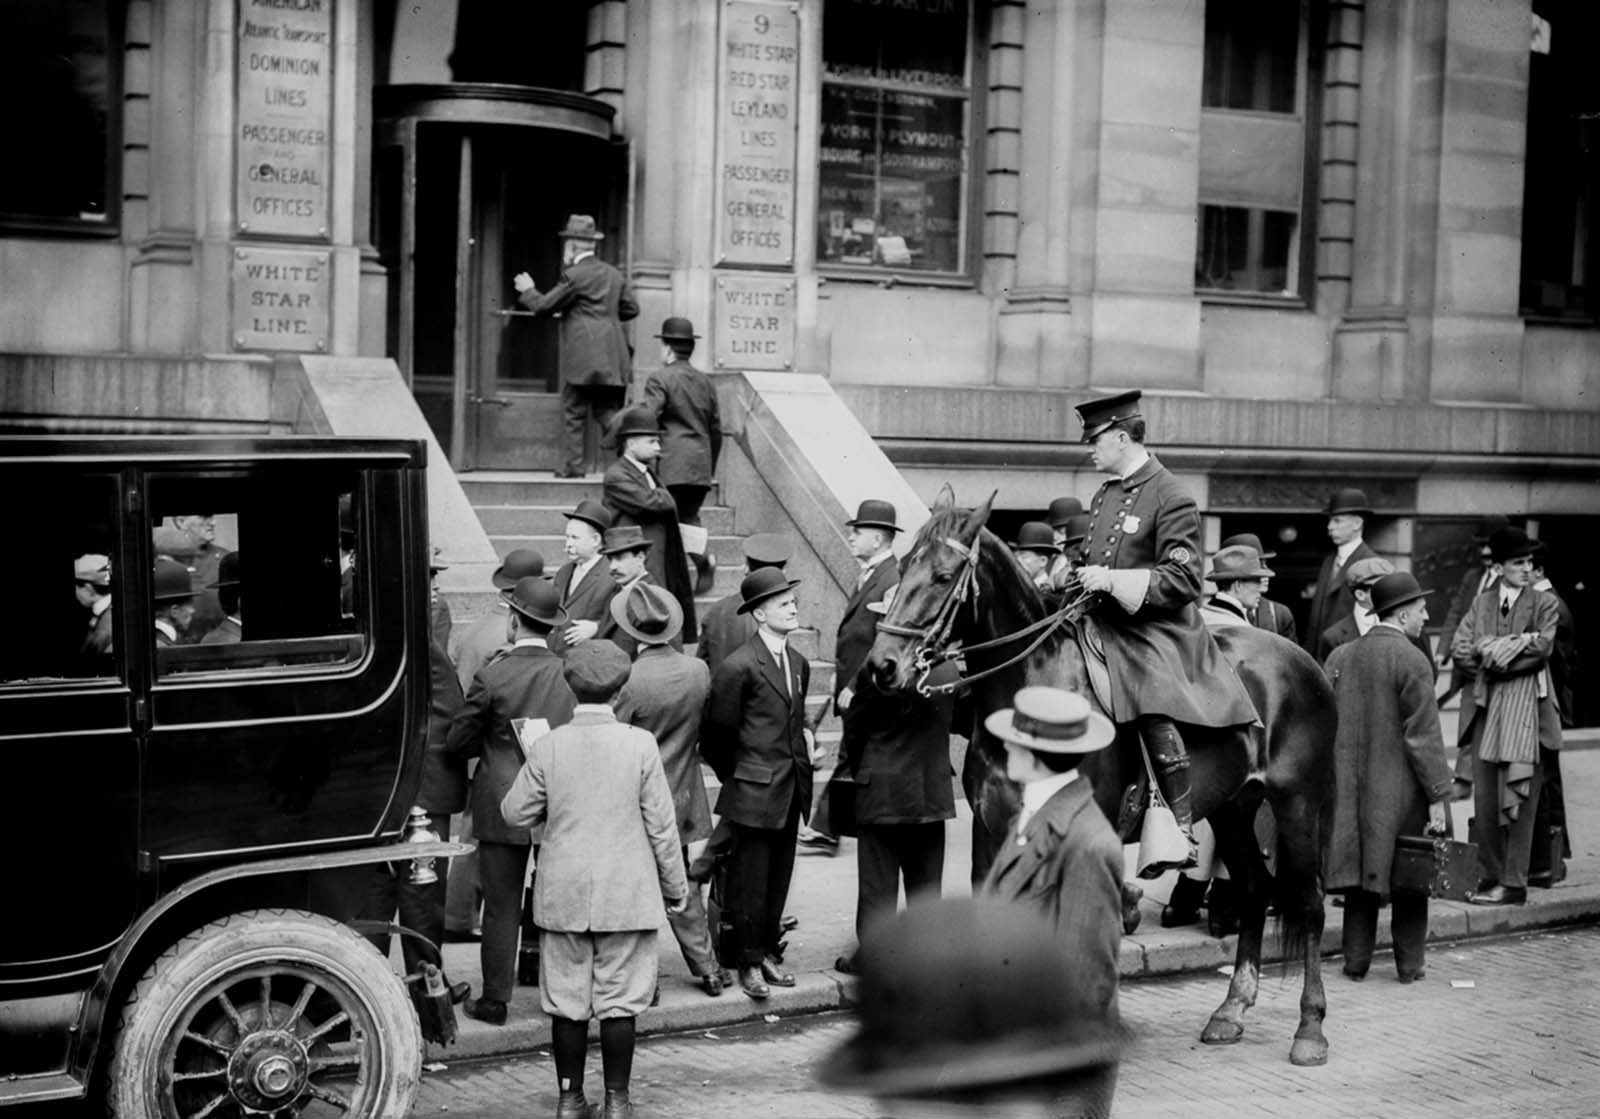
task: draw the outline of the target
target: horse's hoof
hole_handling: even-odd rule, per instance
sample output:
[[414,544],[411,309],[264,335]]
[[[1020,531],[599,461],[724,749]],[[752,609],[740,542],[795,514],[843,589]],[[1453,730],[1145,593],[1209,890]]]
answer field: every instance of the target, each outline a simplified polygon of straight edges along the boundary
[[1329,1044],[1323,1039],[1308,1039],[1296,1038],[1291,1046],[1290,1059],[1292,1065],[1304,1067],[1326,1065]]
[[1241,1040],[1244,1030],[1242,1024],[1217,1017],[1212,1017],[1203,1031],[1200,1040],[1206,1044],[1217,1045],[1234,1044]]

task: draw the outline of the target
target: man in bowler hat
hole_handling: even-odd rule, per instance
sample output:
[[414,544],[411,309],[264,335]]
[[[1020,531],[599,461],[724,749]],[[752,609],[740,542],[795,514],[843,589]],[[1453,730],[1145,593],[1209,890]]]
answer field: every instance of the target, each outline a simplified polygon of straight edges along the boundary
[[456,643],[455,658],[458,678],[463,689],[469,688],[479,669],[508,644],[507,625],[510,608],[504,593],[524,577],[541,578],[544,573],[544,558],[534,549],[515,549],[509,553],[491,575],[491,584],[498,593],[487,612],[464,629]]
[[665,319],[656,337],[662,342],[662,367],[648,376],[640,403],[654,412],[662,431],[659,476],[677,504],[678,523],[686,551],[698,572],[697,595],[711,591],[716,567],[707,547],[708,536],[700,521],[700,509],[714,479],[721,448],[720,414],[716,390],[709,378],[690,362],[697,336],[689,319],[676,316]]
[[1075,553],[1087,534],[1088,519],[1078,498],[1071,496],[1062,496],[1052,500],[1047,508],[1046,521],[1050,527],[1057,550],[1049,566],[1049,576],[1053,585],[1059,586],[1076,566]]
[[1017,538],[1011,545],[1014,556],[1034,585],[1044,593],[1051,589],[1050,573],[1060,555],[1060,549],[1051,526],[1043,522],[1032,521],[1021,524]]
[[194,594],[189,567],[167,556],[156,556],[153,573],[155,645],[160,648],[176,645],[184,638],[195,615]]
[[[713,674],[724,658],[755,635],[756,625],[749,615],[737,612],[742,600],[736,589],[719,600],[707,609],[702,620],[695,654]],[[778,534],[758,533],[747,536],[741,544],[747,574],[765,567],[784,568],[792,556],[793,549],[789,541]]]
[[1331,496],[1327,510],[1327,532],[1335,552],[1324,559],[1310,597],[1310,609],[1303,647],[1320,661],[1318,654],[1324,631],[1354,612],[1355,602],[1344,577],[1350,564],[1360,559],[1375,558],[1378,554],[1363,541],[1364,522],[1372,513],[1364,491],[1347,487]]
[[554,582],[568,619],[568,626],[552,633],[551,648],[559,653],[596,635],[609,619],[609,606],[618,585],[602,552],[605,532],[613,526],[612,513],[598,502],[586,499],[565,515],[564,551],[567,558],[555,575]]
[[697,640],[694,594],[677,517],[677,503],[654,472],[662,450],[661,429],[654,413],[646,407],[626,408],[617,418],[613,432],[619,456],[605,471],[602,502],[612,514],[615,527],[637,526],[651,545],[646,563],[655,582],[669,590],[677,599],[684,616],[683,642],[691,643]]
[[563,242],[563,272],[557,285],[541,294],[527,272],[518,272],[513,279],[520,305],[537,315],[549,314],[560,317],[560,380],[564,422],[563,463],[556,476],[575,477],[583,475],[585,423],[591,411],[603,435],[625,398],[632,358],[621,323],[636,317],[639,309],[627,280],[615,267],[596,258],[595,245],[604,238],[591,215],[572,214],[558,236]]

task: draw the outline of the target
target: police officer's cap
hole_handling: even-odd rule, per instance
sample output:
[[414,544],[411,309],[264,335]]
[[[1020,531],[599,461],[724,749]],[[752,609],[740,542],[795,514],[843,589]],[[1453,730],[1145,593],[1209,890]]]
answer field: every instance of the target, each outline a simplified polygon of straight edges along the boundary
[[763,567],[783,567],[789,562],[793,554],[792,544],[783,536],[775,533],[757,533],[745,538],[742,545],[747,568],[753,570]]
[[1143,393],[1137,389],[1127,392],[1085,402],[1076,406],[1084,427],[1083,442],[1090,443],[1101,434],[1117,424],[1141,417],[1139,405]]

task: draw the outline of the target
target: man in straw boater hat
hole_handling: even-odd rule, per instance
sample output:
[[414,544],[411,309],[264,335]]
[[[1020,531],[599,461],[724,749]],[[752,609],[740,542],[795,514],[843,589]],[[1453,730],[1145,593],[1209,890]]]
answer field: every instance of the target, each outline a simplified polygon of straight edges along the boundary
[[[1265,597],[1269,587],[1265,582],[1262,588],[1262,596],[1255,608],[1247,608],[1247,614],[1250,624],[1283,637],[1291,642],[1298,644],[1296,623],[1292,612],[1286,605]],[[1239,533],[1222,540],[1220,547],[1244,546],[1254,549],[1263,563],[1276,558],[1277,553],[1266,550],[1258,536],[1252,533]]]
[[697,638],[694,592],[677,517],[677,503],[655,474],[655,466],[661,455],[661,429],[654,413],[644,406],[625,409],[616,419],[613,434],[619,457],[604,473],[602,504],[612,513],[614,528],[637,526],[651,546],[646,561],[654,582],[670,591],[678,601],[684,617],[683,642],[692,644]]
[[520,305],[537,315],[559,314],[561,392],[564,424],[563,461],[557,477],[578,477],[584,473],[585,425],[591,411],[602,436],[624,402],[631,369],[631,354],[621,323],[636,317],[639,310],[627,280],[616,268],[595,256],[595,244],[604,238],[591,215],[572,214],[557,236],[563,241],[563,269],[560,280],[550,291],[540,294],[528,272],[518,272],[513,279]]
[[[1135,725],[1175,819],[1189,841],[1190,855],[1183,866],[1194,866],[1194,843],[1189,795],[1189,758],[1178,724],[1222,728],[1253,724],[1257,717],[1250,699],[1199,616],[1202,564],[1199,516],[1193,498],[1144,446],[1146,425],[1139,408],[1141,392],[1133,391],[1077,405],[1095,467],[1114,476],[1093,496],[1089,533],[1082,547],[1084,565],[1075,574],[1083,588],[1100,596],[1088,617],[1100,639],[1109,676],[1108,714],[1118,725]],[[1145,873],[1159,873],[1165,865],[1153,862]]]
[[720,414],[716,390],[708,376],[690,363],[697,337],[689,319],[675,316],[665,319],[656,338],[662,342],[662,368],[648,375],[640,403],[654,412],[662,430],[662,448],[659,471],[662,481],[677,503],[678,521],[686,552],[697,568],[696,594],[710,593],[715,575],[715,563],[707,548],[708,535],[700,520],[700,509],[712,484],[721,448]]

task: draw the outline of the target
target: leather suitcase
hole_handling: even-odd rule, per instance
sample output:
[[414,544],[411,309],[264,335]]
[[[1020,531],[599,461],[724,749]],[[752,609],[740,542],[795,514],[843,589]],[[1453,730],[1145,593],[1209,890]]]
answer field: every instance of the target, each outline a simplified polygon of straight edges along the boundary
[[1476,887],[1478,876],[1478,848],[1476,844],[1449,840],[1441,837],[1403,836],[1398,839],[1391,874],[1391,890],[1428,894],[1432,898],[1461,901]]

